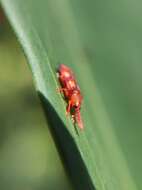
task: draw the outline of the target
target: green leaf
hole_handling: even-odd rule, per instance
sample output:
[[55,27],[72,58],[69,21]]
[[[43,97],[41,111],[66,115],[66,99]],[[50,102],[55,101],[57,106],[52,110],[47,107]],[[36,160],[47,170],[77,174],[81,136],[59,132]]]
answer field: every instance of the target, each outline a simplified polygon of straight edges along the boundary
[[[131,158],[134,153],[140,155],[132,145],[133,135],[137,146],[139,146],[137,139],[141,140],[140,129],[137,131],[132,128],[141,124],[141,119],[142,108],[139,106],[142,102],[141,98],[142,88],[140,83],[141,77],[141,51],[142,47],[141,38],[142,29],[140,19],[142,12],[140,6],[132,2],[122,0],[115,2],[111,0],[107,1],[86,0],[74,0],[70,1],[66,0],[24,0],[1,0],[3,6],[27,57],[32,71],[36,87],[44,107],[48,122],[50,123],[52,133],[68,170],[73,181],[78,189],[86,190],[90,189],[107,190],[133,190],[137,189],[136,185],[141,185],[140,180],[137,176],[136,172],[139,167],[135,164],[140,162],[137,157]],[[85,128],[82,132],[77,127],[75,128],[71,120],[65,116],[65,111],[66,103],[61,95],[56,92],[58,85],[58,81],[56,75],[56,70],[60,63],[64,63],[73,69],[82,92],[84,99],[81,112]]]

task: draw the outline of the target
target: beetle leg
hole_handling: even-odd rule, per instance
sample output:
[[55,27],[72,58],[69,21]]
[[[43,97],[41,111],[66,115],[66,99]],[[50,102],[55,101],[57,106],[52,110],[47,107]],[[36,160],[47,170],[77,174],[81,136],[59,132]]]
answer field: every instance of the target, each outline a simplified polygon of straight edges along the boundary
[[64,88],[57,88],[57,92],[60,93],[65,92],[67,90]]
[[71,118],[74,125],[75,123],[75,115],[73,114],[72,113]]
[[71,106],[71,101],[69,99],[68,105],[66,111],[66,115],[67,117],[70,112]]

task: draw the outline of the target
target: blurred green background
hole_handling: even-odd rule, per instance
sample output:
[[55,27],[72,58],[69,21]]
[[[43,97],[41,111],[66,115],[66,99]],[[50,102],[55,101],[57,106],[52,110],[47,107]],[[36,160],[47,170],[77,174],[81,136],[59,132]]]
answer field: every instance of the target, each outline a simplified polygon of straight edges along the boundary
[[22,51],[21,50],[15,36],[12,31],[5,18],[2,18],[0,22],[0,189],[3,190],[48,190],[55,190],[59,189],[66,190],[71,189],[70,185],[63,168],[48,130],[46,122],[37,95],[33,86],[33,82],[31,77],[31,73],[29,69]]

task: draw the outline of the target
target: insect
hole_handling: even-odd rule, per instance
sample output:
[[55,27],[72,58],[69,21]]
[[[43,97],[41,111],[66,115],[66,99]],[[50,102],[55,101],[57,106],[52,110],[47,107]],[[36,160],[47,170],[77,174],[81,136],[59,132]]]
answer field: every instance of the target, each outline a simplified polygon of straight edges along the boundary
[[83,129],[83,124],[80,112],[82,102],[83,98],[81,94],[80,89],[77,83],[74,75],[72,70],[70,68],[63,64],[62,63],[59,67],[57,72],[58,76],[61,86],[61,88],[59,88],[59,92],[63,93],[65,98],[67,102],[66,115],[68,116],[69,112],[70,113],[73,119],[73,121],[77,123],[79,128],[82,129]]

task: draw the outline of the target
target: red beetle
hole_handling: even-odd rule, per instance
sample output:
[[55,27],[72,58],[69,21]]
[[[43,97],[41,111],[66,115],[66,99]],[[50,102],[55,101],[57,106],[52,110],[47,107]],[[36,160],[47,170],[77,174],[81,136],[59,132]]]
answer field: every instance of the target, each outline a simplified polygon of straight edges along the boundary
[[83,129],[83,123],[81,117],[80,110],[82,102],[82,98],[83,99],[81,94],[80,89],[77,83],[74,75],[71,69],[65,65],[63,64],[61,64],[58,69],[58,76],[60,83],[62,87],[58,89],[60,90],[59,91],[64,93],[65,98],[68,104],[67,106],[66,113],[68,115],[70,113],[73,119],[78,125],[80,129]]

